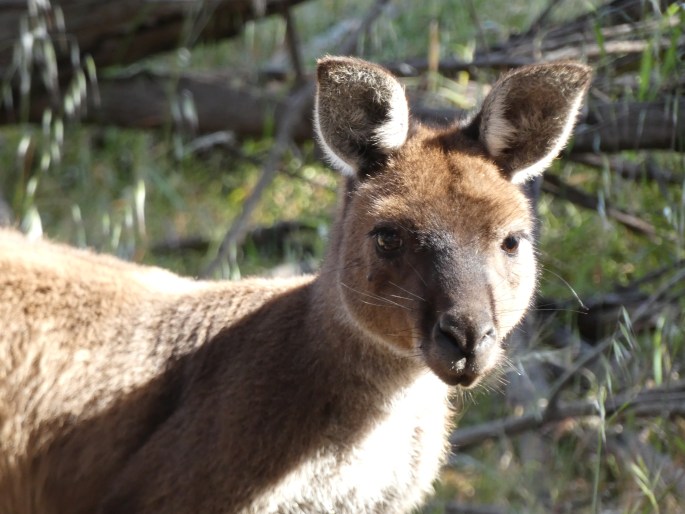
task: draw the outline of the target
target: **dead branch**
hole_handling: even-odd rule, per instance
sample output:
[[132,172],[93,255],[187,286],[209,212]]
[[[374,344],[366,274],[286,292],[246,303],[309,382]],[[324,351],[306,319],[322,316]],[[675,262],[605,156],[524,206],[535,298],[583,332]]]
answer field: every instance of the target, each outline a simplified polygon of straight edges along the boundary
[[302,59],[298,33],[296,28],[295,21],[291,13],[290,5],[283,5],[282,14],[286,22],[286,39],[288,51],[290,57],[291,65],[295,74],[297,84],[302,84],[306,79]]
[[[505,70],[539,62],[548,62],[560,60],[583,60],[595,65],[600,58],[611,55],[624,58],[628,56],[641,56],[650,45],[655,45],[658,49],[665,50],[673,44],[669,39],[663,38],[655,42],[643,40],[625,40],[607,41],[602,45],[589,41],[569,40],[548,42],[549,48],[541,49],[533,49],[511,48],[497,52],[492,51],[486,54],[477,54],[472,60],[463,60],[455,58],[446,58],[439,61],[437,70],[444,75],[452,76],[459,72],[468,71],[476,76],[479,69]],[[427,71],[429,67],[428,59],[423,58],[414,58],[396,62],[387,62],[383,65],[397,75],[405,77],[419,75]],[[678,48],[685,48],[685,37],[681,37],[676,43]]]
[[[274,179],[287,149],[294,141],[294,133],[296,125],[301,120],[310,112],[315,87],[313,82],[307,82],[300,86],[291,96],[288,101],[288,108],[278,127],[276,139],[265,164],[259,180],[255,187],[243,204],[241,213],[224,236],[217,255],[203,271],[201,276],[208,277],[216,273],[228,256],[231,250],[242,242],[247,232],[249,221],[264,192]],[[389,0],[376,0],[358,28],[349,34],[340,49],[342,54],[347,55],[355,54],[360,36],[366,33],[370,27],[381,14]]]
[[[92,56],[98,68],[135,62],[156,53],[177,49],[179,45],[190,46],[203,41],[213,41],[239,34],[246,21],[272,14],[281,12],[283,0],[264,0],[260,3],[249,0],[218,0],[211,2],[192,2],[188,0],[168,1],[148,1],[143,4],[138,0],[120,0],[116,2],[85,2],[81,0],[62,0],[45,9],[60,12],[52,18],[62,21],[54,26],[48,26],[48,33],[56,44],[55,48],[60,69],[69,70],[71,66],[70,44],[76,42],[81,54]],[[5,76],[12,62],[13,44],[20,39],[21,28],[27,19],[27,1],[1,0],[0,5],[0,76]],[[288,0],[288,6],[300,3],[304,0]],[[63,27],[56,26],[63,23]]]
[[685,151],[685,104],[675,97],[649,102],[593,103],[584,119],[580,121],[575,133],[571,153],[616,152],[627,150],[652,149],[663,149]]
[[[230,130],[240,137],[260,137],[273,118],[279,120],[288,110],[288,99],[263,92],[232,87],[228,76],[219,74],[167,75],[142,72],[117,77],[100,79],[99,90],[86,115],[86,121],[130,127],[153,128],[183,123],[173,118],[170,105],[179,97],[190,98],[197,111],[197,131],[201,134],[222,130]],[[613,152],[638,149],[668,149],[683,150],[685,146],[685,104],[674,98],[648,103],[595,103],[577,129],[572,153]],[[603,27],[606,41],[600,53],[611,51],[610,35],[631,38],[638,21],[645,31],[653,21],[641,19],[647,10],[643,3],[635,0],[615,0],[607,8],[577,22],[583,24],[602,16],[624,22]],[[469,69],[480,66],[510,68],[547,58],[544,53],[516,50],[523,44],[520,36],[514,45],[502,45],[495,51],[478,54],[472,62],[446,60],[441,63],[441,71]],[[237,2],[219,1],[213,5],[211,15],[201,10],[194,15],[190,40],[232,33],[214,31],[224,26],[220,21],[227,3],[237,12],[251,2],[245,0]],[[80,33],[84,19],[92,21],[92,16],[103,16],[97,8],[86,17],[68,9],[76,9],[77,0],[67,0],[62,7],[68,24],[59,34],[73,34],[84,52],[89,51],[93,41]],[[182,2],[164,3],[155,3],[148,14],[150,21],[135,29],[154,31],[165,25],[160,20],[175,20]],[[460,117],[461,112],[451,109],[428,109],[413,105],[415,117],[432,122],[451,121]],[[61,107],[40,92],[36,92],[36,96],[31,99],[29,119],[39,123],[47,107],[58,113]],[[544,48],[551,51],[591,52],[587,44],[580,46],[567,39],[555,39],[546,33],[547,40],[556,42]],[[129,14],[120,12],[124,3],[105,11],[113,20],[108,29],[117,34],[130,22]],[[312,137],[308,105],[305,113],[293,126],[293,140],[300,141]],[[413,74],[428,67],[427,61],[406,61],[390,66],[391,70],[401,75]],[[291,59],[300,78],[302,73],[292,19],[288,24]],[[22,118],[19,105],[0,111],[0,123],[13,123]],[[636,46],[633,51],[643,52],[644,41],[627,39],[618,41],[621,52],[632,51],[623,44]],[[287,5],[272,0],[265,3],[267,12],[283,12],[288,15]],[[129,47],[127,43],[120,52],[108,52],[113,55],[124,55],[115,62],[134,58],[127,54]],[[96,55],[95,63],[98,67],[108,64],[110,57]],[[21,11],[15,3],[0,4],[0,12],[14,6],[16,15]],[[102,28],[90,27],[91,32],[99,35]],[[346,51],[347,43],[340,46],[340,53],[354,53]],[[0,19],[0,27],[12,16]],[[361,25],[356,33],[367,29]],[[248,19],[250,15],[242,13],[243,19]],[[139,44],[136,51],[143,51]]]
[[[276,247],[282,249],[287,245],[287,241],[295,234],[308,233],[314,238],[316,234],[316,228],[311,225],[295,221],[279,221],[272,225],[266,226],[258,226],[250,229],[246,237],[259,250]],[[156,255],[170,255],[191,252],[206,253],[212,246],[212,241],[206,237],[198,236],[186,236],[184,237],[171,237],[158,241],[150,246],[150,251]]]
[[613,219],[630,230],[638,234],[646,236],[652,239],[656,239],[657,234],[654,226],[636,216],[605,204],[601,206],[597,197],[592,196],[566,183],[558,176],[549,173],[544,175],[543,180],[542,190],[548,193],[571,202],[583,208],[597,211],[601,208],[603,212],[608,218]]
[[[230,131],[242,138],[263,137],[271,119],[281,119],[288,110],[287,98],[271,94],[261,94],[245,88],[231,86],[229,76],[224,73],[201,73],[185,74],[177,78],[169,74],[141,71],[109,78],[102,78],[99,83],[99,100],[96,104],[90,97],[88,109],[83,118],[83,122],[141,129],[179,128],[183,121],[174,118],[171,107],[172,103],[183,94],[191,98],[197,117],[197,124],[194,128],[197,134],[207,134],[219,131]],[[40,123],[44,111],[51,106],[44,96],[37,96],[31,99],[30,121]],[[304,116],[295,124],[293,136],[298,142],[312,137],[311,121],[308,116]],[[19,110],[0,109],[0,124],[10,124],[19,119]]]
[[508,510],[497,506],[485,505],[467,504],[455,502],[450,502],[444,506],[444,514],[504,514],[508,512]]
[[585,400],[561,403],[548,416],[541,412],[529,412],[519,416],[512,416],[470,427],[459,428],[452,433],[450,440],[453,451],[459,451],[471,446],[475,446],[487,440],[504,436],[512,437],[527,431],[539,429],[547,425],[571,418],[603,416],[607,418],[615,416],[631,415],[637,417],[662,417],[685,416],[685,381],[680,381],[669,385],[652,389],[644,389],[636,393],[630,391],[606,400],[602,406],[595,400]]
[[[664,51],[674,44],[679,48],[685,48],[685,36],[674,42],[667,38],[656,40],[650,36],[658,31],[660,20],[649,19],[658,9],[655,3],[646,3],[641,0],[616,0],[576,19],[543,29],[547,19],[558,2],[552,0],[538,20],[534,21],[529,30],[520,35],[515,34],[491,49],[482,42],[471,61],[449,58],[441,60],[438,65],[438,70],[445,75],[452,75],[462,71],[468,71],[475,75],[479,69],[503,70],[537,62],[567,59],[578,59],[587,61],[591,64],[598,64],[608,56],[619,57],[625,61],[626,57],[636,62],[648,46]],[[384,64],[399,76],[414,76],[429,70],[427,58],[415,58]],[[661,12],[674,1],[660,1]],[[597,29],[602,34],[602,44],[597,41]],[[677,16],[670,21],[675,25],[680,22]]]
[[216,256],[203,271],[201,275],[205,277],[214,275],[228,256],[231,250],[242,242],[248,230],[248,223],[264,192],[274,179],[279,168],[283,157],[291,143],[293,130],[297,120],[301,119],[313,93],[312,83],[307,83],[294,92],[290,99],[290,108],[281,121],[274,143],[259,180],[250,194],[243,204],[241,213],[231,226],[223,239]]
[[546,31],[546,37],[552,39],[560,38],[565,36],[582,33],[592,33],[597,26],[608,27],[627,24],[636,24],[656,11],[663,12],[676,1],[670,0],[660,0],[656,2],[645,2],[641,0],[613,0],[595,9],[581,15],[569,22],[562,23],[550,28]]
[[[633,330],[638,331],[649,322],[653,315],[663,311],[663,306],[661,302],[670,302],[681,297],[683,293],[676,288],[685,278],[685,269],[675,269],[677,270],[655,289],[651,295],[642,295],[638,293],[631,295],[623,295],[623,299],[618,299],[619,307],[628,311]],[[547,403],[544,417],[552,417],[557,409],[561,393],[581,369],[585,368],[588,364],[596,359],[613,344],[613,339],[609,333],[604,340],[597,343],[595,347],[575,362],[557,381],[553,387]],[[597,308],[597,302],[592,302],[588,312],[592,312],[592,308]],[[633,305],[628,304],[627,299],[633,299]],[[619,310],[613,320],[618,320]],[[605,297],[604,303],[610,298]]]
[[526,31],[519,37],[522,39],[527,39],[532,37],[541,31],[547,24],[553,12],[563,0],[550,0],[545,8],[531,24],[527,31]]
[[[231,86],[228,75],[220,73],[202,73],[185,74],[176,80],[170,75],[148,72],[138,72],[127,75],[100,79],[100,105],[89,105],[84,122],[144,129],[152,129],[173,126],[176,122],[170,108],[171,100],[185,92],[192,99],[197,115],[196,133],[204,134],[225,130],[234,132],[238,138],[262,137],[271,119],[281,120],[288,109],[288,99],[272,94]],[[638,103],[594,103],[576,129],[573,146],[567,151],[569,155],[630,150],[661,149],[685,150],[685,102],[677,102],[673,99]],[[451,108],[426,108],[419,100],[412,100],[412,111],[416,119],[433,124],[449,124],[464,117],[465,111]],[[312,137],[311,115],[313,94],[302,116],[294,122],[292,138],[299,143]],[[45,98],[35,98],[31,103],[30,120],[39,123],[49,103]],[[19,118],[18,111],[0,110],[0,124],[14,123]]]

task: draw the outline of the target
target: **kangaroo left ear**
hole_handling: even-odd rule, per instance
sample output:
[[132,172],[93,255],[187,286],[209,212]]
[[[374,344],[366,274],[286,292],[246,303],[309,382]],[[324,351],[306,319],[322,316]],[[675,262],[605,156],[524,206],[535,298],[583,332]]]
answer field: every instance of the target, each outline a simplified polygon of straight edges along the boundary
[[346,175],[355,176],[381,162],[384,156],[402,146],[407,138],[409,121],[408,106],[403,87],[391,74],[381,67],[359,59],[344,57],[326,57],[318,61],[317,74],[317,93],[315,103],[314,128],[324,153],[333,166]]
[[584,96],[591,82],[592,72],[590,68],[574,61],[526,66],[510,73],[496,83],[487,97],[479,114],[463,129],[464,133],[478,138],[509,179],[515,183],[521,183],[542,173],[563,148],[569,139]]

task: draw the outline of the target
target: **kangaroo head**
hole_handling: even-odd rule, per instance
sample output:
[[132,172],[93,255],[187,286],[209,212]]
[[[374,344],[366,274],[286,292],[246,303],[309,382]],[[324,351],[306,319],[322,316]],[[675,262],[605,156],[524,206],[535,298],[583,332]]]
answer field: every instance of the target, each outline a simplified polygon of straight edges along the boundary
[[381,67],[357,59],[329,57],[319,60],[315,126],[321,146],[334,167],[348,177],[337,225],[338,237],[328,257],[327,268],[341,301],[341,313],[376,342],[407,356],[419,356],[446,384],[471,386],[496,366],[502,353],[501,342],[523,317],[532,297],[536,280],[536,263],[532,237],[534,221],[520,183],[543,172],[566,143],[591,76],[589,68],[572,62],[529,66],[504,76],[492,89],[479,112],[470,122],[445,129],[432,129],[411,122],[403,87]]

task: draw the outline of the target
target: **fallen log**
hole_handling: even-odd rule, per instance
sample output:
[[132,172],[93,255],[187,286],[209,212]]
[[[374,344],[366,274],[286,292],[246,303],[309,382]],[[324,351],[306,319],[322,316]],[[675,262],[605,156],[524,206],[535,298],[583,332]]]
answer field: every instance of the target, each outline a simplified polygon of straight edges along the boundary
[[[189,128],[196,134],[204,134],[220,131],[231,131],[239,138],[262,137],[287,110],[288,98],[247,88],[233,87],[226,73],[185,74],[176,79],[170,75],[147,72],[140,72],[124,76],[102,79],[99,83],[99,102],[94,106],[92,97],[83,121],[90,123],[142,129],[156,129],[171,126],[185,130]],[[567,150],[570,154],[638,150],[668,149],[679,151],[685,151],[685,103],[674,98],[645,102],[594,102],[577,126],[572,146]],[[418,119],[428,123],[446,124],[465,117],[465,111],[452,108],[428,108],[421,104],[421,97],[412,100],[412,111]],[[294,141],[301,142],[312,137],[311,109],[313,98],[309,98],[305,114],[294,125],[292,133]],[[51,105],[46,98],[37,98],[31,102],[30,120],[40,123],[44,110]],[[177,106],[182,101],[193,105],[195,119],[191,123],[178,114],[184,111]],[[0,124],[15,123],[19,114],[10,110],[0,110]]]
[[131,63],[160,52],[173,50],[183,46],[193,46],[199,42],[212,41],[233,36],[239,33],[247,21],[283,11],[284,7],[300,3],[305,0],[215,0],[204,2],[185,0],[120,0],[116,2],[103,2],[91,0],[61,0],[53,5],[49,2],[33,2],[30,9],[25,0],[0,0],[0,76],[5,77],[13,62],[13,45],[20,40],[23,33],[31,32],[38,38],[44,32],[34,29],[36,23],[46,23],[44,37],[51,39],[61,69],[73,59],[71,53],[74,43],[80,55],[91,55],[98,68]]

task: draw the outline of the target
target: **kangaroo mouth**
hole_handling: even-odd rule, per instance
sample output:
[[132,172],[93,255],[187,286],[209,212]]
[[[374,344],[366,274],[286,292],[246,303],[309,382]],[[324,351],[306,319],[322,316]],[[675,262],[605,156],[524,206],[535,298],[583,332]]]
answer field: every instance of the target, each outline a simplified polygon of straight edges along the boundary
[[427,360],[428,366],[442,381],[451,386],[459,386],[465,388],[469,388],[475,386],[483,376],[479,371],[475,359],[463,357],[456,361],[443,361],[432,364]]
[[463,387],[468,387],[475,384],[480,378],[477,367],[475,365],[473,358],[463,357],[457,361],[451,363],[450,370],[452,372],[448,380],[455,383],[450,385],[459,385]]

